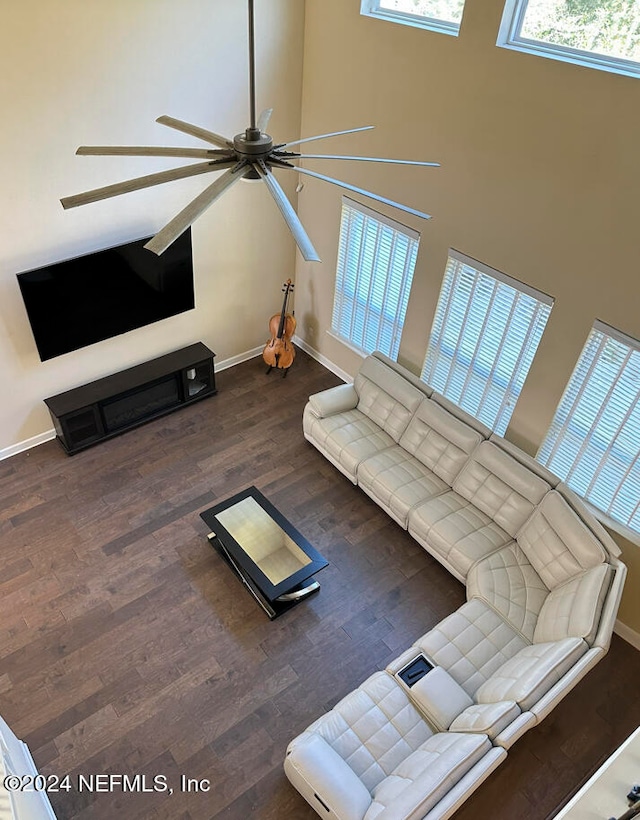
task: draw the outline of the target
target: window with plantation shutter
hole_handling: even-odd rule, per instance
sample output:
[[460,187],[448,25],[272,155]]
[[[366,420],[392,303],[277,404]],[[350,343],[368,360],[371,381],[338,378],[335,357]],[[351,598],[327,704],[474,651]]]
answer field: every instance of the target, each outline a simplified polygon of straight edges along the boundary
[[451,249],[437,307],[421,378],[435,389],[474,416],[500,435],[504,434],[538,346],[553,304],[552,298]]
[[393,359],[397,358],[419,243],[418,233],[344,196],[342,212],[332,323],[332,333],[367,355],[377,349]]
[[640,342],[596,320],[547,434],[536,458],[559,476],[577,493],[612,519],[640,533]]

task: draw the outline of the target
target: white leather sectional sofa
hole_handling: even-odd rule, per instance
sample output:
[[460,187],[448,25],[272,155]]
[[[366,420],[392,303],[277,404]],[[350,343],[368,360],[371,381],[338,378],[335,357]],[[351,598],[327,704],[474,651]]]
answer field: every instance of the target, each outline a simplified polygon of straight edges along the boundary
[[310,397],[303,418],[304,436],[355,484],[359,486],[467,587],[467,602],[412,645],[386,669],[375,673],[290,743],[284,764],[287,777],[321,817],[337,820],[438,820],[448,817],[507,756],[508,749],[524,732],[539,723],[608,650],[626,572],[615,543],[569,488],[531,458],[465,413],[384,355],[377,353],[365,359],[354,381]]

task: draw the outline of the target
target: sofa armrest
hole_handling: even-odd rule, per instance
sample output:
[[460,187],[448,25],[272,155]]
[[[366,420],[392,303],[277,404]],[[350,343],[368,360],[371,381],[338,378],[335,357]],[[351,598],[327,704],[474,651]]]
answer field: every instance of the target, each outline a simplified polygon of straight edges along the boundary
[[442,731],[446,731],[458,715],[474,703],[465,690],[454,680],[444,668],[437,666],[416,682],[409,691],[411,698],[432,723]]
[[495,703],[475,704],[467,708],[457,716],[448,729],[454,732],[467,732],[487,734],[492,740],[509,725],[522,713],[515,701],[500,701]]
[[353,409],[357,406],[359,397],[353,384],[343,384],[318,393],[314,394],[309,397],[309,402],[314,413],[317,417],[322,418]]
[[323,737],[316,733],[307,731],[302,733],[289,744],[284,765],[285,773],[292,784],[318,813],[330,820],[362,820],[372,802],[371,795],[361,780],[343,759]]

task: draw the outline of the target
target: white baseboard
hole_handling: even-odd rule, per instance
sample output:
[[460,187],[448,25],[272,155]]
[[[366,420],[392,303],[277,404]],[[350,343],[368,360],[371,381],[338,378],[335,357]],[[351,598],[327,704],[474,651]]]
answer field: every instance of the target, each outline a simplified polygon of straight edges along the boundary
[[233,366],[261,355],[264,347],[261,346],[221,361],[215,361],[215,372],[221,371]]
[[635,648],[640,651],[640,634],[617,619],[614,626],[614,632],[630,644]]
[[314,359],[347,383],[352,383],[354,378],[344,371],[323,355],[321,354],[303,340],[295,336],[293,340],[296,345],[298,346]]
[[55,438],[56,434],[54,429],[51,429],[26,440],[18,443],[2,450],[0,450],[0,460],[3,460],[51,440]]
[[[51,429],[26,440],[17,443],[0,451],[0,460],[4,460],[55,438],[56,434],[54,429]],[[234,357],[215,363],[215,371],[217,372],[253,358],[261,354],[263,348],[259,347],[252,350],[247,351]]]

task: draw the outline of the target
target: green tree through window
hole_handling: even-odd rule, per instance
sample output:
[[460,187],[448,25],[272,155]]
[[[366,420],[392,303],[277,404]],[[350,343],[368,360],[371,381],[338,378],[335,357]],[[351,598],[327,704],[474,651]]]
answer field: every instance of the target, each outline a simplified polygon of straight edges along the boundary
[[464,0],[380,0],[379,4],[380,8],[440,20],[449,21],[453,23],[460,23],[462,16]]
[[529,0],[521,30],[522,37],[585,51],[598,53],[618,58],[640,61],[640,3],[635,0]]

